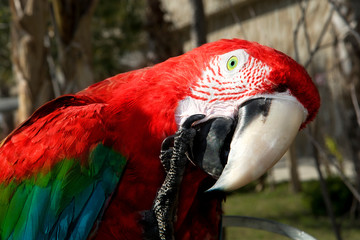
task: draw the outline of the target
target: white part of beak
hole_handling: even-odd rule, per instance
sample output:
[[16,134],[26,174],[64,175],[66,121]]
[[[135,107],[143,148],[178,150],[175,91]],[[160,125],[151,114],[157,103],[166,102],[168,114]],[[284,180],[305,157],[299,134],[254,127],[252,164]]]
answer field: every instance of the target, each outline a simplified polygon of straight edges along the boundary
[[239,108],[239,121],[234,133],[230,147],[230,151],[228,156],[228,160],[218,180],[208,191],[214,190],[231,191],[239,188],[258,178],[276,163],[282,157],[289,147],[297,134],[302,123],[306,116],[306,110],[295,98],[291,97],[290,99],[280,98],[269,98],[271,102],[270,106],[266,114],[257,114],[249,120],[243,118],[245,111],[251,111],[246,105]]

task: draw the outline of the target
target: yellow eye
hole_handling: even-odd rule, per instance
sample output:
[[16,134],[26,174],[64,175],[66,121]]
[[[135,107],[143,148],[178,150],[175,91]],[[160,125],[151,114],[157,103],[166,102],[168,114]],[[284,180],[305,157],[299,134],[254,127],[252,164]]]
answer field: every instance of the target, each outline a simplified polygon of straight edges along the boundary
[[227,62],[227,68],[230,72],[232,70],[237,66],[238,62],[238,58],[236,56],[232,56]]

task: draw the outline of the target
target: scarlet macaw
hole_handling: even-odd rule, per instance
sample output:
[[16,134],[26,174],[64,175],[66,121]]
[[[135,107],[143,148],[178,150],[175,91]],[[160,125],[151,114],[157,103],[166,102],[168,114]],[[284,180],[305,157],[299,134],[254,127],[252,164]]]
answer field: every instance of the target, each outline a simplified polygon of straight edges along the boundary
[[[314,118],[318,110],[320,102],[318,91],[304,68],[286,55],[271,48],[243,40],[231,39],[206,44],[187,53],[154,66],[117,75],[95,84],[76,94],[62,96],[42,106],[3,141],[0,148],[0,233],[1,239],[134,239],[151,238],[159,234],[162,239],[218,239],[222,196],[215,193],[237,189],[258,177],[279,160],[293,140],[298,131]],[[168,218],[162,218],[171,229],[166,234],[157,210],[164,208],[163,203],[167,208]],[[175,187],[167,199],[168,187],[175,182]]]

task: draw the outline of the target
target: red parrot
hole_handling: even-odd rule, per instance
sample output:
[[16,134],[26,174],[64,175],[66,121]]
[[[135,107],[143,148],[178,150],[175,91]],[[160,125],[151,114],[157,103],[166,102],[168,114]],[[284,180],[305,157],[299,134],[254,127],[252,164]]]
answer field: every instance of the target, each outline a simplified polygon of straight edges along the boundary
[[290,145],[298,131],[315,118],[320,104],[318,91],[304,68],[283,53],[257,43],[236,39],[208,43],[187,53],[151,67],[120,74],[95,84],[75,94],[62,96],[45,104],[0,143],[0,239],[219,239],[222,192],[234,190],[257,178],[278,161]]

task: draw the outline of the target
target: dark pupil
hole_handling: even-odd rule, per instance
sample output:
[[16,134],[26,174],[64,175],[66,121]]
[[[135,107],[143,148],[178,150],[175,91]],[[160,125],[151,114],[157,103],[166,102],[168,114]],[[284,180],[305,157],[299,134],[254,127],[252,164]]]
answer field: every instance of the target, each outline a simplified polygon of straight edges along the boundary
[[235,61],[233,59],[230,64],[232,65],[230,66],[234,66],[235,65]]

